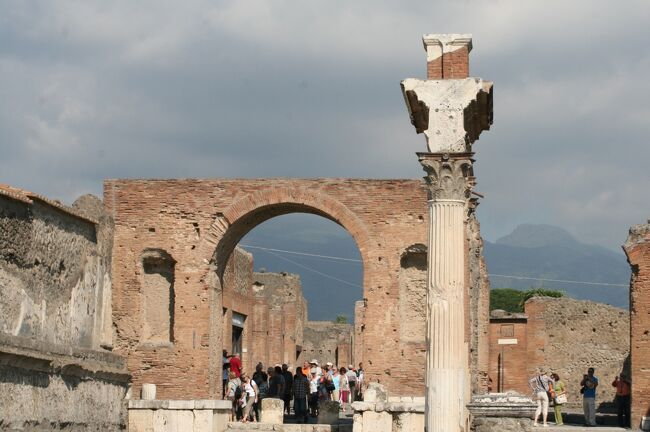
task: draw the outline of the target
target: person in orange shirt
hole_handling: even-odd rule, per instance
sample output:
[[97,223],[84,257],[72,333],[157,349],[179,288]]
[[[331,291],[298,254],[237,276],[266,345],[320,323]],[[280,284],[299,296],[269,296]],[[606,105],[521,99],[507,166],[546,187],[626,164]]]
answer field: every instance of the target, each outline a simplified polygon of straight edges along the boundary
[[616,388],[616,397],[617,407],[618,425],[621,427],[630,427],[630,395],[631,385],[629,380],[625,374],[621,374],[619,378],[617,375],[615,379],[612,383],[612,386]]
[[303,364],[302,371],[303,375],[308,378],[311,377],[311,372],[310,374],[311,368],[311,366],[308,361],[305,361]]

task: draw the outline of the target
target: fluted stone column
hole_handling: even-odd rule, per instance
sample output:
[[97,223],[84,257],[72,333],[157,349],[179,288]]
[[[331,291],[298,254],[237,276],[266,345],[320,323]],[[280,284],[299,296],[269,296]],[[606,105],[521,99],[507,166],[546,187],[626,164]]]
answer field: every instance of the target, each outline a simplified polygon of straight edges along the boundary
[[466,244],[465,240],[466,224],[469,213],[476,204],[476,199],[470,198],[474,184],[472,146],[483,130],[487,130],[492,122],[492,83],[468,76],[468,54],[472,47],[471,35],[463,34],[424,35],[423,42],[427,55],[429,80],[407,79],[402,81],[401,86],[411,121],[417,132],[426,135],[428,153],[418,153],[419,160],[427,173],[425,177],[429,190],[430,219],[428,253],[426,401],[425,406],[425,432],[459,432],[468,430],[468,412],[465,405],[470,401],[469,380],[469,352],[465,330]]
[[469,375],[468,364],[468,346],[465,340],[465,223],[467,219],[469,198],[473,182],[471,153],[452,154],[418,153],[419,160],[427,173],[426,180],[429,190],[429,206],[430,216],[428,253],[427,328],[427,371],[426,380],[425,431],[430,432],[443,432],[464,430],[467,420],[465,405],[469,397],[467,393]]

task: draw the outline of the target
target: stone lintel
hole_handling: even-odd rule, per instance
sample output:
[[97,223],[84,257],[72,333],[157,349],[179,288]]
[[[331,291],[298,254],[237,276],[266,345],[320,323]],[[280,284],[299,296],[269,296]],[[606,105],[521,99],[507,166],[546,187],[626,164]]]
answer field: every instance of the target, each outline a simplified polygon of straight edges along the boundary
[[427,53],[427,61],[432,61],[446,53],[452,52],[467,46],[467,52],[469,53],[472,49],[472,35],[468,33],[463,34],[429,34],[423,35],[422,39],[424,48]]

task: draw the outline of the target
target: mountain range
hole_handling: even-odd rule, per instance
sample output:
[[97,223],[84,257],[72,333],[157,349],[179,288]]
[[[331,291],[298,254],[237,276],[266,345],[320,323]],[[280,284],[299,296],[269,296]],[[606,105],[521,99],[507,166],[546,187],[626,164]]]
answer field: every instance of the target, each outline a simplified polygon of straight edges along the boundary
[[487,263],[492,288],[508,288],[525,289],[542,287],[561,290],[571,297],[605,303],[618,307],[627,308],[629,304],[629,290],[630,268],[623,253],[617,253],[600,246],[582,243],[564,229],[549,225],[522,224],[511,233],[493,242],[485,241],[484,256]]

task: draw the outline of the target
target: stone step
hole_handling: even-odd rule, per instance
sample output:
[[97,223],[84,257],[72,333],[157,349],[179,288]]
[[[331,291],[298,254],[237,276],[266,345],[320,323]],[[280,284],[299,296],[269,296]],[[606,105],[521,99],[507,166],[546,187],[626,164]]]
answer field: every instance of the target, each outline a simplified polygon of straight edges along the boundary
[[229,422],[225,431],[240,432],[308,432],[352,432],[352,424],[329,425],[325,424],[281,424],[259,423],[254,423],[250,422],[246,423],[236,422]]

